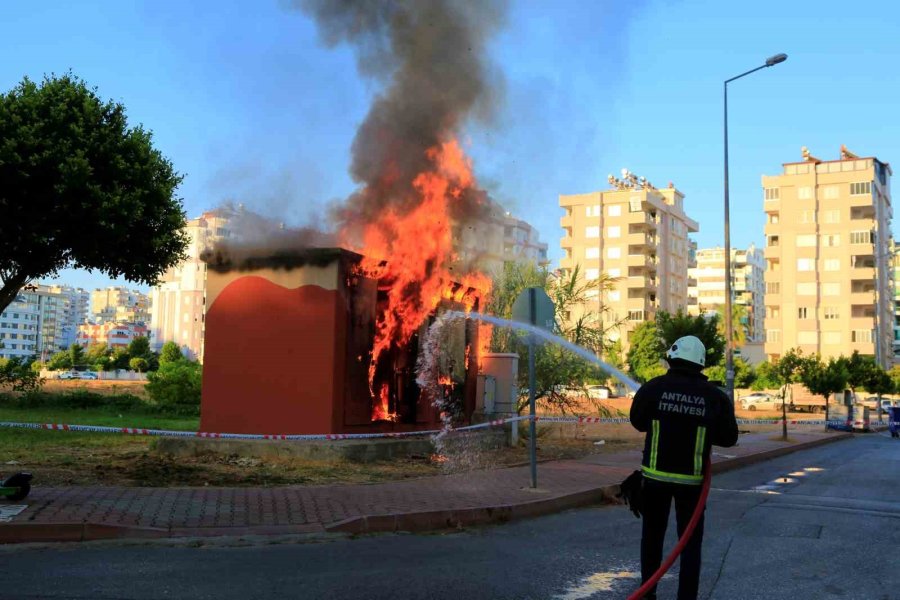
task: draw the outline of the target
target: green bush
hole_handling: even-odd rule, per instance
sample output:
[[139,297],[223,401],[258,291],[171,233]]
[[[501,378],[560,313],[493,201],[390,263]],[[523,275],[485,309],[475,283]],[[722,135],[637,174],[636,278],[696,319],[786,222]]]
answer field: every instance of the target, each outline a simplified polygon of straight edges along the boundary
[[141,412],[156,412],[156,408],[144,401],[140,397],[130,394],[103,395],[85,390],[75,390],[65,393],[52,393],[44,391],[33,391],[16,396],[11,394],[0,395],[0,406],[12,408],[47,408],[70,409],[97,409],[110,408],[118,411]]
[[201,383],[202,369],[199,363],[186,360],[179,360],[172,362],[163,362],[160,366],[158,371],[149,373],[146,390],[162,411],[177,415],[199,415],[201,394]]

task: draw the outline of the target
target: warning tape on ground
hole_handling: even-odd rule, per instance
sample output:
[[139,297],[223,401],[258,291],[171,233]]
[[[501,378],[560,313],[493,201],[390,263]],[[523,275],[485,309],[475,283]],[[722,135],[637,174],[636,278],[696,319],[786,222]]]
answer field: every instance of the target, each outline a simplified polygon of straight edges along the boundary
[[77,432],[114,433],[133,435],[168,437],[192,437],[226,439],[289,440],[329,440],[393,438],[463,432],[500,426],[518,421],[529,420],[528,416],[509,417],[457,428],[417,431],[337,434],[251,434],[183,431],[142,428],[127,428],[103,426],[68,424],[42,423],[0,422],[0,427],[34,429]]
[[[0,422],[0,427],[78,432],[113,433],[132,435],[167,437],[232,439],[281,440],[327,440],[331,441],[357,439],[396,438],[432,435],[471,431],[499,426],[522,421],[530,421],[530,417],[526,415],[493,420],[458,428],[395,432],[351,433],[345,434],[252,434],[170,430],[69,424],[8,422]],[[623,417],[547,416],[537,416],[534,421],[541,423],[608,424],[630,424],[630,419]],[[788,420],[787,425],[825,425],[852,428],[855,422],[848,420]],[[738,425],[781,425],[783,420],[753,419],[737,419]],[[887,422],[880,424],[900,428],[900,422]],[[864,425],[868,427],[880,423],[871,421]]]

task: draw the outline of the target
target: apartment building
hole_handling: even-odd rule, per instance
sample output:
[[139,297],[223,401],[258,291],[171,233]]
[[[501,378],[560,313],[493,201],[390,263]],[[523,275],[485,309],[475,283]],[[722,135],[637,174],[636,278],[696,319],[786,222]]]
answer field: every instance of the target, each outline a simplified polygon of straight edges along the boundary
[[148,329],[144,324],[130,322],[128,323],[102,322],[104,323],[86,323],[78,326],[76,338],[76,343],[84,347],[94,344],[104,344],[113,349],[127,347],[131,341],[138,337],[147,337]]
[[592,290],[588,303],[581,310],[599,314],[602,307],[608,307],[609,313],[603,320],[609,322],[628,321],[619,334],[627,346],[628,334],[640,322],[654,318],[657,309],[673,312],[687,307],[688,264],[691,249],[688,234],[699,230],[697,223],[686,215],[683,205],[685,196],[670,183],[667,188],[657,189],[645,179],[623,170],[622,179],[609,176],[610,189],[581,194],[559,196],[559,205],[566,212],[560,220],[564,233],[561,244],[564,255],[559,264],[565,275],[577,267],[586,281],[596,280],[604,274],[616,279],[613,290],[601,293]]
[[[743,324],[748,342],[762,342],[765,337],[764,321],[765,309],[765,259],[762,251],[751,244],[747,250],[731,248],[732,286],[732,300],[734,305],[742,306],[746,318]],[[723,310],[725,303],[725,250],[721,247],[696,250],[695,256],[695,266],[688,268],[688,314],[697,315]]]
[[468,267],[473,267],[490,274],[498,274],[506,263],[523,263],[528,262],[543,266],[548,264],[548,245],[540,240],[539,232],[527,222],[514,216],[498,204],[492,202],[482,218],[468,222],[465,226],[456,225],[453,232],[455,247],[459,261]]
[[893,310],[894,314],[893,337],[893,356],[895,364],[900,364],[900,245],[895,244],[892,239],[891,254],[891,259],[894,285],[893,292]]
[[199,217],[188,221],[185,229],[190,241],[186,251],[187,257],[183,263],[170,269],[163,275],[159,284],[150,290],[151,311],[150,328],[151,346],[158,351],[168,341],[177,343],[186,357],[199,360],[203,354],[205,309],[206,263],[201,260],[201,255],[217,241],[234,237],[228,224],[235,214],[229,208],[204,213]]
[[769,359],[777,358],[792,348],[800,348],[805,353],[819,353],[825,357],[850,354],[855,350],[874,357],[882,366],[889,366],[893,351],[894,294],[893,271],[890,267],[891,223],[890,166],[874,157],[859,157],[842,146],[839,160],[820,160],[802,148],[802,162],[783,163],[783,173],[772,176],[763,176],[766,245],[765,306],[766,333],[765,352]]
[[150,319],[150,300],[148,296],[136,290],[129,290],[123,287],[112,286],[104,289],[97,289],[91,292],[90,306],[91,318],[96,323],[118,323],[122,322],[139,323],[148,323]]
[[30,358],[38,353],[39,312],[37,305],[24,294],[20,293],[13,302],[8,305],[0,315],[0,358]]
[[72,345],[75,341],[77,330],[77,326],[84,323],[88,320],[90,307],[90,292],[83,289],[67,285],[38,285],[39,289],[44,289],[49,293],[62,295],[65,299],[65,304],[63,320],[64,324],[61,330],[61,336],[57,344],[62,348],[66,348]]

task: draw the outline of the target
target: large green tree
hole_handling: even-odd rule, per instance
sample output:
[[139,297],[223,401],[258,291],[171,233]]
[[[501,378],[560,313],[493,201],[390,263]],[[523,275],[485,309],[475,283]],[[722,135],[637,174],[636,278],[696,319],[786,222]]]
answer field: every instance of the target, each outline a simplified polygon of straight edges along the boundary
[[659,334],[655,321],[644,321],[635,327],[631,334],[630,345],[626,358],[630,374],[636,379],[642,383],[665,373],[666,369],[661,363],[665,351],[665,347]]
[[719,364],[724,356],[725,341],[719,329],[719,318],[718,314],[690,316],[680,310],[673,314],[663,311],[658,311],[656,319],[656,325],[665,350],[679,338],[690,335],[699,338],[706,348],[706,365],[711,366]]
[[803,384],[810,393],[823,397],[826,423],[829,419],[829,402],[833,394],[842,392],[846,388],[849,375],[846,366],[846,361],[832,357],[826,362],[818,354],[804,357],[799,367],[799,382]]
[[788,388],[791,383],[800,382],[801,370],[805,360],[800,349],[790,349],[780,358],[774,364],[774,372],[778,381],[781,386],[783,439],[787,440],[787,421],[786,417],[787,409],[787,397]]
[[153,285],[164,271],[182,261],[188,240],[183,230],[185,216],[175,190],[183,178],[153,145],[151,133],[141,126],[129,127],[123,104],[101,99],[85,82],[70,73],[60,76],[47,76],[39,83],[26,78],[0,98],[0,311],[6,308],[26,282],[55,275],[61,268],[74,267],[100,271],[108,276]]

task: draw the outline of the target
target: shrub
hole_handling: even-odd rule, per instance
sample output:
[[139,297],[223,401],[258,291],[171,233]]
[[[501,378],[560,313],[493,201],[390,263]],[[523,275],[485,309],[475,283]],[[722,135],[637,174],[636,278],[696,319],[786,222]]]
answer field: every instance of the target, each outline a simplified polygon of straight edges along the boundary
[[17,357],[12,359],[7,360],[0,364],[0,386],[7,387],[15,391],[22,392],[26,392],[38,390],[42,387],[43,381],[35,371],[31,369],[31,364]]
[[199,363],[185,360],[161,363],[158,371],[149,373],[146,389],[151,398],[155,401],[161,410],[173,414],[191,416],[199,415],[200,406],[202,369]]

